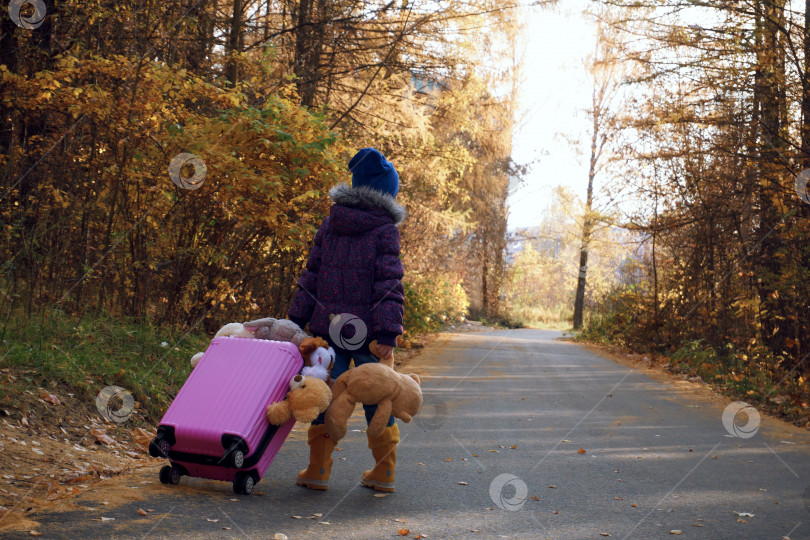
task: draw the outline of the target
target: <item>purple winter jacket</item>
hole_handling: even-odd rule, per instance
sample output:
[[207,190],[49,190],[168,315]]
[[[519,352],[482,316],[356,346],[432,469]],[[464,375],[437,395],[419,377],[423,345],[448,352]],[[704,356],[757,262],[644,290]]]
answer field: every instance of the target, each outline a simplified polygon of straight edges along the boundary
[[[317,232],[306,266],[298,281],[298,287],[287,316],[303,328],[308,321],[311,332],[326,339],[331,345],[360,352],[367,352],[369,343],[375,339],[381,344],[396,346],[396,336],[403,334],[404,292],[402,283],[403,267],[400,258],[400,236],[397,226],[404,220],[405,210],[390,195],[365,187],[353,188],[346,184],[340,184],[330,191],[333,206]],[[358,317],[366,325],[366,336],[354,335],[361,325],[349,324],[340,319],[335,322],[330,336],[330,316],[348,314]]]

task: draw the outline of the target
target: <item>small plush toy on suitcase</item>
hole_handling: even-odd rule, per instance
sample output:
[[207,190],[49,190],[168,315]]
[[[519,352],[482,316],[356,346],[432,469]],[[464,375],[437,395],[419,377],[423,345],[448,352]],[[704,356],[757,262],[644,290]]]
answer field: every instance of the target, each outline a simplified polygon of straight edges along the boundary
[[159,477],[163,484],[178,484],[182,475],[233,482],[234,491],[238,494],[250,494],[255,484],[263,477],[295,423],[294,417],[280,426],[272,426],[266,418],[267,405],[283,400],[289,389],[290,381],[303,368],[303,360],[297,347],[293,343],[219,336],[213,340],[161,420],[156,437],[150,443],[149,450],[152,457],[167,457],[172,465],[162,467]]

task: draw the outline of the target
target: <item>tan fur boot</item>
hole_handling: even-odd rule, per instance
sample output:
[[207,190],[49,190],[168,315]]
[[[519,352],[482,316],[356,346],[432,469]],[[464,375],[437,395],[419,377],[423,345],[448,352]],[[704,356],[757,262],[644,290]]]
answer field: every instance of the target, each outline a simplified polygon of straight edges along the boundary
[[322,424],[320,425],[311,425],[308,431],[308,443],[310,447],[310,462],[308,468],[299,472],[297,479],[296,484],[312,489],[319,490],[327,490],[330,473],[333,460],[331,455],[336,445],[326,432],[326,426]]
[[388,492],[394,492],[396,456],[396,445],[400,441],[398,425],[394,425],[386,427],[381,436],[376,438],[368,437],[368,445],[371,450],[376,462],[374,468],[363,473],[361,481],[362,485],[379,491]]

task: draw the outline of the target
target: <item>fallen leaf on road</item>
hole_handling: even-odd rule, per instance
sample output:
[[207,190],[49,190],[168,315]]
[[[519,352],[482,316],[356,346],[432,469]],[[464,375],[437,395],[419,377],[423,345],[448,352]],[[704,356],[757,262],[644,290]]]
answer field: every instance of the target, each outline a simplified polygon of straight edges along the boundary
[[614,497],[615,500],[623,500],[623,498],[621,497]]
[[672,530],[668,532],[670,533],[668,534],[675,535],[680,535],[684,532],[681,530]]
[[734,511],[734,513],[740,517],[754,517],[756,516],[752,513],[744,512],[740,512]]
[[141,508],[140,507],[137,511],[138,514],[142,516],[147,516],[148,514],[146,511]]
[[413,537],[415,540],[419,540],[427,538],[427,535],[421,533]]
[[405,536],[411,533],[409,529],[400,529],[397,533],[401,536]]
[[149,444],[154,437],[154,435],[148,431],[144,429],[140,428],[136,428],[131,431],[131,434],[134,442],[139,445],[148,448]]
[[586,452],[586,450],[582,448],[579,448],[578,453],[579,454],[585,454]]
[[450,462],[454,461],[452,459],[452,457],[444,459],[445,462]]
[[638,505],[636,504],[631,504],[631,507],[638,507]]
[[43,534],[44,533],[34,530],[29,531],[29,533],[30,536],[42,536]]
[[95,437],[97,441],[106,445],[114,444],[115,441],[109,436],[106,433],[106,429],[91,429],[89,433],[94,437]]
[[396,518],[393,520],[396,522],[406,523],[407,521],[406,519]]
[[62,405],[61,401],[60,401],[56,395],[49,393],[45,392],[41,397],[42,400],[52,404],[55,405]]
[[541,500],[536,496],[535,496],[528,497],[532,500],[537,501]]
[[379,498],[383,498],[388,496],[388,493],[378,493],[373,495],[373,496]]
[[315,513],[314,512],[313,517],[318,518],[319,518],[323,517],[323,513]]
[[220,521],[218,518],[213,518],[215,519],[210,518],[206,518],[206,519],[208,522],[217,523]]
[[294,519],[302,519],[302,516],[294,515],[290,516]]
[[459,481],[458,484],[464,486],[470,485],[467,482]]
[[611,535],[612,534],[602,532],[598,533],[602,536],[606,537],[610,537]]
[[549,485],[548,488],[555,488],[558,486],[554,485]]
[[747,523],[749,522],[741,518],[738,518],[737,522],[740,523]]
[[282,533],[275,533],[273,537],[273,540],[288,540],[288,536]]
[[476,454],[471,454],[473,458],[474,457],[480,457]]
[[330,525],[330,522],[326,521],[320,521],[319,524],[326,525]]

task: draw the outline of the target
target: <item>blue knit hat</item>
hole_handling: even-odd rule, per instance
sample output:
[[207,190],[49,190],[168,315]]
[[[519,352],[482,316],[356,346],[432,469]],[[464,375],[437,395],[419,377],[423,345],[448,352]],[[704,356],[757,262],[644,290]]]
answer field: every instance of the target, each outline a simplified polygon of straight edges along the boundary
[[352,188],[364,186],[375,189],[396,198],[399,190],[399,176],[392,163],[387,160],[379,151],[373,148],[363,148],[349,162],[349,169],[352,173]]

